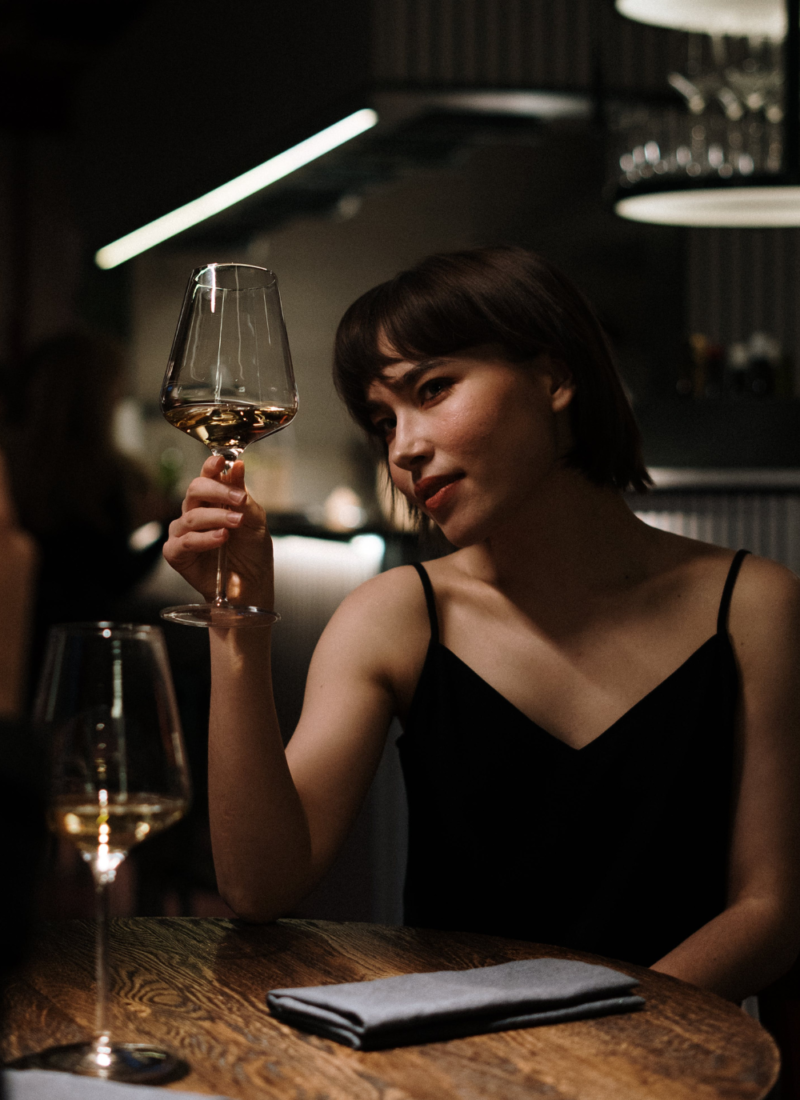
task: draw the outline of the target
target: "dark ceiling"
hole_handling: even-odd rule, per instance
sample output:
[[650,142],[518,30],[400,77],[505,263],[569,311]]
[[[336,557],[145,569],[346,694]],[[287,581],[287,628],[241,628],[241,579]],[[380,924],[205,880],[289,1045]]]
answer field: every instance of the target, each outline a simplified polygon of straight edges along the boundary
[[151,0],[116,0],[111,4],[102,0],[79,0],[68,4],[61,0],[6,0],[0,7],[0,127],[10,130],[55,131],[68,127],[72,118],[74,94],[80,79],[103,52],[121,36],[133,21],[142,16]]
[[369,0],[348,0],[344,5],[323,0],[296,0],[292,3],[239,0],[223,6],[214,0],[116,0],[112,2],[34,2],[3,4],[0,16],[0,125],[17,133],[49,131],[63,133],[74,202],[88,249],[92,250],[202,194],[363,105],[369,82]]

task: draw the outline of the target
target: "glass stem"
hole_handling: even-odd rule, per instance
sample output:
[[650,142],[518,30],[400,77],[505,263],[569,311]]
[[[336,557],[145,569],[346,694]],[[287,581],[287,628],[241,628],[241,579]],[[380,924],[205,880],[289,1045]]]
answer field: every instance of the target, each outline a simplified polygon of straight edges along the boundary
[[[218,606],[227,605],[227,542],[221,545],[218,550],[216,582],[214,604]],[[229,481],[232,467],[236,459],[224,454],[225,463],[219,479],[225,484]]]
[[220,606],[227,604],[227,545],[223,544],[218,548],[216,583],[216,589],[215,593],[214,604]]
[[95,964],[96,990],[95,1032],[94,1036],[96,1052],[102,1055],[103,1048],[107,1048],[109,1043],[107,1016],[108,990],[108,968],[107,964],[108,948],[108,891],[107,882],[95,879],[96,907],[96,941]]

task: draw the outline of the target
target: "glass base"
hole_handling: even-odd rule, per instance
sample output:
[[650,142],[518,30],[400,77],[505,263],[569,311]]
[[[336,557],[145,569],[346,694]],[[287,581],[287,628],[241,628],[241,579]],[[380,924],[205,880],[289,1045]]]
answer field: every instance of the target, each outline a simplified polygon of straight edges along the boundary
[[211,604],[194,604],[170,607],[159,612],[162,618],[177,623],[205,628],[257,627],[270,625],[280,620],[280,616],[277,612],[256,607],[227,604],[219,605]]
[[188,1073],[189,1067],[187,1063],[171,1054],[145,1044],[113,1044],[103,1050],[100,1065],[96,1043],[85,1042],[51,1048],[16,1060],[7,1066],[11,1069],[35,1069],[59,1071],[129,1083],[163,1083],[180,1079]]

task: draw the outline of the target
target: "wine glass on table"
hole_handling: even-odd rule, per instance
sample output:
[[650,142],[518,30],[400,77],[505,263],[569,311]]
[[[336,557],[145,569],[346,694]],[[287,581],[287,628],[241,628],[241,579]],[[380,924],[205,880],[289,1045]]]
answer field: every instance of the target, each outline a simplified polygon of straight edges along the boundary
[[27,1068],[47,1068],[127,1082],[156,1082],[181,1076],[187,1067],[169,1052],[144,1044],[112,1043],[108,1025],[107,892],[130,848],[177,822],[187,811],[190,799],[190,781],[165,644],[159,627],[100,623],[58,625],[51,630],[34,718],[46,734],[51,754],[50,824],[59,834],[72,840],[91,869],[96,889],[97,912],[95,973],[97,982],[94,1036],[91,1041],[52,1048],[22,1060]]
[[[226,481],[235,462],[249,444],[285,427],[297,413],[297,393],[276,278],[267,268],[232,263],[210,264],[191,272],[161,393],[162,413],[171,424],[202,442],[225,461],[221,476]],[[226,544],[219,547],[215,599],[210,603],[169,607],[160,614],[168,620],[201,627],[267,626],[279,618],[273,610],[232,604],[227,599]]]

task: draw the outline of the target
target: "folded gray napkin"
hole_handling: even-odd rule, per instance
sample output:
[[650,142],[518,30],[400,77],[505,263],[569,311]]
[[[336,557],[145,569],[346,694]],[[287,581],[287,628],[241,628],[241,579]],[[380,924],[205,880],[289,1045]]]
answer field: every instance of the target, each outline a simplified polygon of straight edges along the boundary
[[164,1100],[165,1095],[171,1100],[227,1100],[222,1096],[211,1096],[172,1091],[166,1092],[161,1087],[135,1085],[47,1070],[22,1070],[4,1069],[1,1074],[5,1100]]
[[285,1022],[358,1049],[367,1050],[414,1044],[629,1011],[640,1008],[645,1000],[629,992],[639,981],[608,967],[554,957],[511,962],[478,969],[412,974],[363,982],[272,990],[266,999],[272,1014]]

